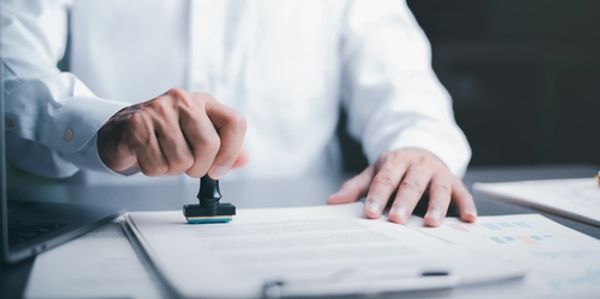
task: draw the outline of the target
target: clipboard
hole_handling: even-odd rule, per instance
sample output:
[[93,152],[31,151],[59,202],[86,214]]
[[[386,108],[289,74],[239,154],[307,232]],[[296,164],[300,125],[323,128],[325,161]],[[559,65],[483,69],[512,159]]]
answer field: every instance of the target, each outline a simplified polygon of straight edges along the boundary
[[[426,265],[414,265],[409,268],[397,268],[392,271],[380,271],[376,268],[363,267],[354,265],[340,268],[333,272],[313,273],[302,278],[286,275],[295,272],[284,272],[261,276],[260,270],[245,276],[237,275],[218,262],[216,256],[199,263],[177,258],[202,249],[190,249],[191,240],[184,240],[184,248],[175,253],[162,238],[166,238],[174,243],[181,241],[186,232],[190,234],[198,234],[197,228],[189,229],[184,223],[180,212],[146,212],[130,213],[125,216],[128,234],[138,245],[138,249],[171,294],[181,297],[233,298],[273,298],[372,295],[384,293],[394,293],[447,290],[459,285],[465,279],[447,264],[430,263]],[[233,232],[235,228],[243,230],[248,226],[257,225],[257,219],[264,219],[266,215],[278,215],[284,218],[308,219],[313,222],[324,221],[359,221],[363,221],[357,215],[363,211],[361,207],[353,204],[345,207],[335,206],[300,208],[239,210],[238,223],[208,226],[203,229],[205,237],[223,230]],[[482,276],[481,281],[491,281],[523,277],[525,273],[522,269],[514,269],[510,267],[498,267],[496,272],[492,271]],[[422,236],[429,242],[433,242],[438,247],[433,250],[443,250],[444,243]],[[381,225],[398,230],[398,225],[382,222]],[[414,230],[403,228],[405,234],[419,235]],[[490,269],[494,268],[493,260],[488,259]],[[197,265],[205,265],[200,271],[190,273],[189,269],[197,270],[203,267]],[[252,242],[246,242],[248,249],[252,247]],[[235,252],[245,252],[234,248]],[[367,223],[379,226],[376,222]],[[205,252],[206,255],[211,254],[210,250]]]

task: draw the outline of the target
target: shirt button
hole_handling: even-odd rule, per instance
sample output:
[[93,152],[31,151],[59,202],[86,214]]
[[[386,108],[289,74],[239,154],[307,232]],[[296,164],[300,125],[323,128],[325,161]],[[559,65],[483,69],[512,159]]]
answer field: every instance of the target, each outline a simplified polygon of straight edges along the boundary
[[63,138],[65,141],[70,142],[73,138],[73,136],[74,134],[72,129],[66,129],[64,133]]
[[11,129],[15,127],[15,122],[13,118],[7,117],[5,119],[5,124],[7,128]]

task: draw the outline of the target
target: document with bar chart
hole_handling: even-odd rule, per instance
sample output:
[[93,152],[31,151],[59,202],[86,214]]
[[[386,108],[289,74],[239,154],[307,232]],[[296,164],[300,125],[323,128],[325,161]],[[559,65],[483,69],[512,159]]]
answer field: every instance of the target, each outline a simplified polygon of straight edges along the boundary
[[[529,274],[522,282],[507,286],[496,286],[498,298],[506,298],[512,296],[516,298],[595,298],[600,292],[600,241],[559,224],[538,214],[525,214],[521,215],[491,216],[479,216],[477,223],[466,223],[454,218],[448,218],[440,228],[423,227],[422,218],[412,218],[409,227],[450,244],[479,251],[487,254],[492,253],[502,260],[529,267]],[[469,290],[455,290],[456,298],[470,298]]]

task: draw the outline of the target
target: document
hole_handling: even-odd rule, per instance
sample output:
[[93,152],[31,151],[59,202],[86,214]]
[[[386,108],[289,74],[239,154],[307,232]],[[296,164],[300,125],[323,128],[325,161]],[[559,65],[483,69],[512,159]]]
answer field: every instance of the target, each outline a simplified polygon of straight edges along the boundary
[[596,226],[600,226],[600,188],[594,178],[585,178],[583,179],[564,179],[494,183],[476,183],[473,188],[475,192],[490,195],[502,200],[536,208],[548,212],[586,222]]
[[499,260],[494,256],[481,251],[467,250],[414,229],[386,221],[364,219],[362,202],[348,205],[269,209],[241,209],[230,224],[188,225],[180,211],[129,213],[126,218],[132,230],[146,251],[159,273],[181,295],[190,297],[231,298],[260,297],[274,292],[280,296],[303,296],[365,294],[450,288],[457,285],[472,284],[522,277],[527,271],[526,267]]
[[530,271],[524,280],[489,285],[485,287],[463,288],[454,289],[451,298],[481,298],[483,292],[487,298],[600,298],[600,241],[559,224],[538,214],[525,214],[523,215],[491,216],[479,217],[478,222],[471,224],[461,222],[454,218],[447,218],[441,227],[435,228],[422,227],[422,219],[414,218],[410,220],[409,227],[448,243],[470,250],[474,250],[496,255],[498,259],[528,267]]
[[81,237],[59,246],[36,257],[25,293],[25,298],[161,298],[161,293],[128,241],[119,223],[113,222],[97,229]]

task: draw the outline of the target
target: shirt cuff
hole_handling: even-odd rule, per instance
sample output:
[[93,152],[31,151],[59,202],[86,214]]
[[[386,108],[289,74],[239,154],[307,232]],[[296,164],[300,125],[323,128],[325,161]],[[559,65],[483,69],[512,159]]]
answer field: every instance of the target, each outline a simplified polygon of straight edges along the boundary
[[50,132],[60,135],[51,139],[52,147],[58,151],[65,159],[81,169],[111,174],[121,175],[106,166],[100,157],[97,145],[97,133],[106,122],[116,113],[130,104],[127,103],[97,98],[80,97],[75,100],[69,101],[61,110],[60,115]]
[[91,140],[111,116],[128,105],[127,103],[99,98],[87,97],[77,97],[66,102],[64,106],[56,110],[56,115],[53,122],[46,128],[45,140],[45,144],[63,154],[73,154],[81,151]]

